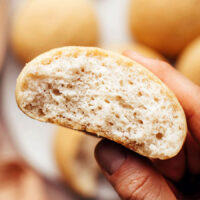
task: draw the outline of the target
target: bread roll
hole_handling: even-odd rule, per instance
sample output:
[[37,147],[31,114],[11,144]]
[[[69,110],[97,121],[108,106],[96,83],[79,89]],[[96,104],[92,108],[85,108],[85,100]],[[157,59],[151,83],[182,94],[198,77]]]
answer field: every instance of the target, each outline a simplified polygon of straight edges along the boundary
[[82,47],[65,47],[52,50],[39,56],[26,65],[17,79],[16,94],[17,104],[22,111],[29,116],[40,121],[49,122],[57,124],[65,127],[88,132],[92,134],[113,140],[142,155],[152,158],[166,159],[175,156],[180,150],[183,144],[186,134],[187,127],[184,112],[181,106],[173,93],[154,75],[144,67],[130,59],[119,54],[103,50],[98,48]]
[[59,127],[56,133],[55,142],[55,149],[56,161],[66,183],[76,192],[81,196],[87,199],[89,198],[102,199],[107,200],[118,199],[115,191],[114,190],[105,179],[100,171],[99,167],[98,167],[94,157],[94,151],[95,147],[99,140],[99,139],[82,133],[77,131]]
[[198,0],[160,0],[131,0],[130,11],[130,21],[131,31],[133,36],[137,41],[155,49],[159,52],[166,56],[171,57],[175,57],[194,39],[200,34],[200,1]]
[[74,130],[62,128],[59,128],[56,135],[55,142],[55,153],[57,162],[60,169],[66,181],[71,187],[74,190],[79,194],[84,197],[89,198],[96,197],[98,188],[97,181],[98,175],[100,171],[99,171],[98,167],[94,158],[94,149],[96,145],[99,140],[91,136],[86,135]]
[[97,44],[98,38],[98,34],[97,21],[96,17],[95,12],[89,0],[26,0],[23,5],[18,11],[15,16],[13,22],[12,30],[11,39],[12,46],[15,52],[19,59],[23,62],[28,62],[36,56],[50,49],[58,47],[67,46],[79,45],[80,46],[93,46]]
[[180,56],[178,60],[176,65],[178,70],[184,75],[192,81],[197,84],[200,85],[200,37],[199,37],[190,44],[183,52]]

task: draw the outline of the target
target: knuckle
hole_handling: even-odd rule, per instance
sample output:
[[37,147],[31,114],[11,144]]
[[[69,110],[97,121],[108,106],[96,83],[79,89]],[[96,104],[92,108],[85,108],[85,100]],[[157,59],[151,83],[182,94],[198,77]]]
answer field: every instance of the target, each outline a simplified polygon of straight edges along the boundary
[[149,177],[147,176],[143,177],[141,177],[135,181],[134,180],[134,184],[132,184],[132,191],[130,195],[127,199],[128,200],[143,199],[145,199],[145,197],[147,194],[148,190],[146,190],[146,185],[148,185],[149,181]]
[[148,176],[143,176],[141,175],[137,177],[131,177],[131,179],[130,181],[130,177],[128,177],[129,181],[125,181],[125,185],[123,181],[118,185],[117,190],[123,197],[122,199],[126,200],[130,200],[145,199],[145,197],[149,192],[149,190],[147,190],[147,187],[150,183],[150,177]]

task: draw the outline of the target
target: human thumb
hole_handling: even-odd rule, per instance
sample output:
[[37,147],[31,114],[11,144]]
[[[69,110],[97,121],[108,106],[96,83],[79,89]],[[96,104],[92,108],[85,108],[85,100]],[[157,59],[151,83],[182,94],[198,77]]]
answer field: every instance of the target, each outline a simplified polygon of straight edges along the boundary
[[95,157],[103,172],[106,177],[113,186],[121,198],[127,200],[151,200],[155,199],[160,200],[168,200],[168,199],[172,200],[176,198],[163,177],[156,171],[149,161],[149,160],[136,154],[126,149],[120,145],[110,141],[106,140],[102,140],[97,146],[95,150]]

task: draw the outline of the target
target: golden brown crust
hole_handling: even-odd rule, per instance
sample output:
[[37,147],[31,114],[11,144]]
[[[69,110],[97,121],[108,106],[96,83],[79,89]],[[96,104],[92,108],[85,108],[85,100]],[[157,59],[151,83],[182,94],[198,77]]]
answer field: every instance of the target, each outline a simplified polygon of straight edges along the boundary
[[13,49],[15,53],[22,63],[28,62],[36,56],[50,49],[69,45],[70,46],[76,45],[85,46],[93,46],[97,45],[98,39],[98,28],[97,21],[94,10],[91,4],[92,3],[87,0],[35,0],[33,1],[28,1],[24,2],[14,17],[12,28],[11,37],[11,44]]
[[102,48],[113,51],[120,53],[122,53],[127,50],[131,50],[136,52],[146,57],[150,58],[157,59],[165,61],[167,60],[160,54],[154,50],[144,45],[137,43],[132,43],[134,44],[129,44],[115,45],[105,46]]
[[192,81],[197,84],[200,85],[200,47],[200,37],[199,37],[193,41],[183,52],[178,59],[177,63],[176,64],[178,70],[184,75]]
[[[63,128],[59,128],[56,133],[54,150],[57,163],[60,170],[66,183],[75,191],[82,196],[88,198],[95,197],[97,194],[98,175],[100,172],[96,164],[94,157],[93,158],[94,147],[99,140],[89,136],[85,135],[80,132],[69,129]],[[83,173],[85,173],[85,168],[88,168],[88,172],[83,177]],[[83,143],[86,143],[88,150],[84,149],[85,147]],[[89,189],[88,189],[87,185],[90,185]],[[80,179],[85,179],[81,181]]]

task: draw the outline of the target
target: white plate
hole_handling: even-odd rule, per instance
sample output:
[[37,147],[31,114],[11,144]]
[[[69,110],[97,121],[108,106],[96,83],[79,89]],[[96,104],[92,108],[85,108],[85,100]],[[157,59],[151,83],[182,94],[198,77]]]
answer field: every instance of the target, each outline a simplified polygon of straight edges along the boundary
[[[30,165],[34,167],[37,171],[48,178],[53,179],[59,177],[59,173],[54,159],[53,152],[53,142],[55,126],[51,125],[52,124],[41,123],[29,118],[22,113],[18,108],[15,101],[15,86],[17,77],[20,72],[21,68],[16,62],[12,56],[13,55],[8,56],[8,57],[4,71],[2,83],[3,87],[2,101],[3,105],[2,107],[3,115],[5,121],[8,127],[9,133],[10,133],[15,144],[21,154]],[[95,1],[97,13],[99,20],[100,31],[101,37],[101,44],[118,44],[122,43],[123,44],[129,42],[130,40],[128,28],[128,6],[129,0],[97,0]]]

